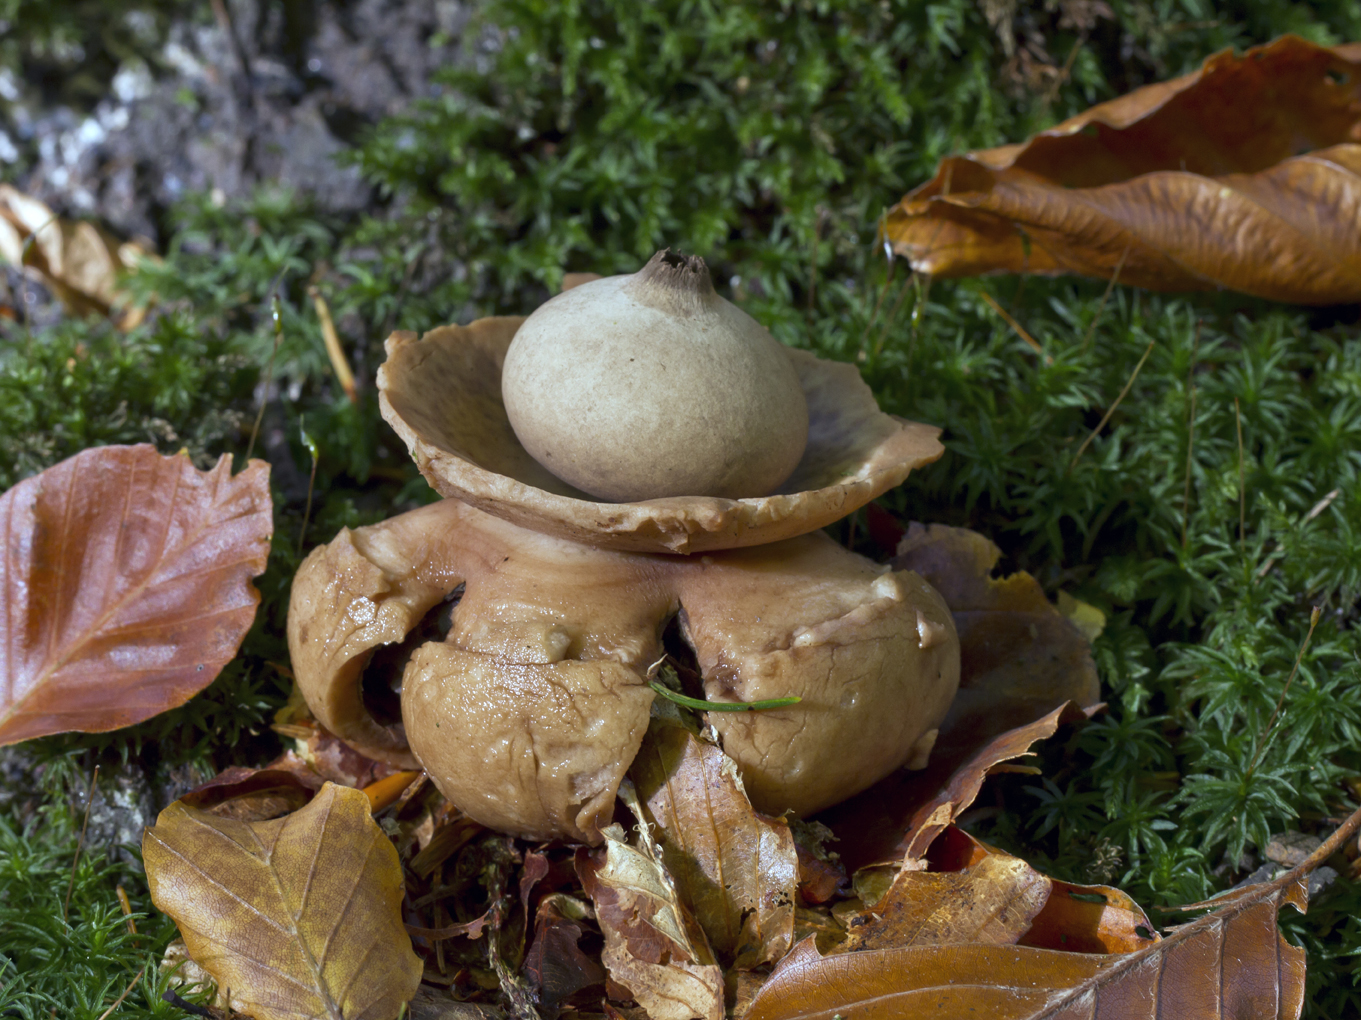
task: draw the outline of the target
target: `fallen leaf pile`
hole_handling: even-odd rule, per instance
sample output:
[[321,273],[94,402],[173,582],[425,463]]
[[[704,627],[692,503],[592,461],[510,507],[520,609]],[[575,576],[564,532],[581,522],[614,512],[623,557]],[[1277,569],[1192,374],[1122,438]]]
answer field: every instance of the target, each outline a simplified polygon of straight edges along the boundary
[[962,696],[941,733],[933,768],[896,778],[807,824],[763,816],[751,807],[738,770],[697,716],[660,710],[620,792],[620,810],[600,847],[525,844],[462,817],[420,774],[394,772],[338,744],[296,704],[281,712],[276,726],[295,746],[264,770],[226,773],[169,808],[146,837],[145,854],[157,904],[177,919],[193,959],[217,987],[217,1002],[265,1019],[293,1015],[397,1017],[396,1004],[421,985],[412,1007],[417,1017],[605,1017],[632,1020],[773,1020],[902,1017],[937,1008],[942,1016],[1124,1016],[1131,1001],[1175,1015],[1299,1016],[1303,955],[1280,937],[1274,919],[1283,902],[1304,909],[1305,874],[1338,848],[1361,814],[1302,866],[1277,882],[1236,891],[1199,919],[1164,933],[1118,888],[1063,883],[968,835],[954,824],[990,773],[1068,723],[1079,724],[1099,706],[1087,636],[1025,574],[992,578],[998,550],[980,535],[959,529],[912,525],[900,541],[897,563],[930,577],[950,601],[962,641]]
[[[1145,921],[1142,947],[1110,952],[1055,951],[1058,947],[1033,948],[1016,936],[1035,897],[1036,878],[1023,867],[997,867],[964,881],[983,902],[947,897],[941,884],[928,885],[914,915],[916,937],[866,951],[821,955],[811,940],[803,941],[778,965],[747,1011],[745,1020],[830,1020],[837,1015],[873,1020],[923,1015],[992,1017],[998,1020],[1083,1017],[1095,1020],[1123,1020],[1139,1016],[1291,1018],[1300,1016],[1304,1000],[1305,950],[1291,945],[1277,929],[1277,914],[1285,903],[1306,910],[1308,873],[1341,848],[1361,824],[1359,810],[1307,860],[1275,881],[1251,885],[1202,906],[1216,909],[1158,939]],[[1002,855],[986,852],[965,874]]]
[[1154,290],[1231,289],[1281,301],[1320,305],[1361,300],[1361,42],[1329,49],[1287,35],[1239,56],[1227,51],[1209,58],[1198,72],[1102,103],[1024,142],[947,158],[932,179],[907,195],[888,214],[885,236],[918,272],[946,278],[994,272],[1092,275]]
[[[1281,939],[1274,920],[1283,902],[1305,908],[1305,878],[1361,820],[1361,812],[1294,872],[1201,906],[1212,912],[1164,934],[1119,889],[1065,884],[971,837],[954,824],[994,772],[1066,723],[1079,725],[1100,706],[1088,637],[1101,622],[1093,610],[1060,612],[1029,575],[991,576],[1000,553],[985,537],[958,528],[912,525],[902,534],[894,564],[928,578],[950,605],[961,641],[961,687],[926,770],[901,773],[808,823],[763,816],[751,806],[740,773],[700,714],[659,707],[601,847],[525,844],[462,817],[422,775],[370,760],[322,729],[295,698],[274,722],[293,746],[262,770],[232,768],[171,804],[145,836],[143,851],[153,899],[184,936],[166,955],[180,982],[213,984],[215,1008],[269,1020],[300,1016],[394,1020],[406,1002],[426,1015],[556,1017],[563,1013],[659,1020],[914,1015],[929,1003],[950,1015],[1123,1016],[1126,1002],[1151,1002],[1173,1015],[1299,1016],[1304,954]],[[234,478],[225,460],[208,473],[145,446],[91,449],[0,495],[7,547],[0,578],[9,612],[0,621],[0,739],[124,726],[181,702],[211,681],[250,625],[258,597],[248,580],[265,566],[271,523],[266,467],[256,462]]]

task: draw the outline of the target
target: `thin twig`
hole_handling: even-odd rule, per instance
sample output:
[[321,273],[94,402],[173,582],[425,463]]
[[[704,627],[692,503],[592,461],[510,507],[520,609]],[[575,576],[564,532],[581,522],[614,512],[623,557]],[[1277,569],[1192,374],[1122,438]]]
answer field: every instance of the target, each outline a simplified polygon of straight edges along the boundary
[[1252,773],[1256,769],[1267,746],[1289,690],[1297,674],[1321,615],[1321,607],[1314,606],[1311,613],[1309,629],[1297,655],[1294,665],[1269,720],[1264,734],[1259,743],[1248,772]]
[[1238,462],[1240,509],[1240,555],[1246,557],[1245,534],[1245,493],[1244,446],[1240,406],[1239,399],[1235,396],[1234,401],[1238,450]]
[[1046,90],[1043,101],[1047,105],[1052,103],[1057,97],[1063,85],[1069,80],[1077,55],[1088,39],[1087,31],[1083,30],[1075,42],[1058,74]]
[[982,297],[1025,342],[1038,354],[1042,357],[1047,365],[1052,364],[1054,360],[1045,353],[1041,345],[986,291],[981,291]]
[[162,996],[162,1000],[188,1013],[206,1018],[210,1020],[214,1020],[214,1013],[202,1006],[189,1002],[181,997],[172,989],[167,989]]
[[876,362],[882,351],[885,340],[891,329],[905,300],[907,292],[915,279],[915,272],[910,270],[905,279],[891,308],[889,314],[879,332],[874,345],[873,356]]
[[144,965],[119,997],[115,1001],[97,1020],[106,1020],[122,1002],[123,1002],[143,976],[146,969],[146,965]]
[[272,381],[275,361],[282,339],[281,304],[276,292],[271,303],[275,334],[273,348],[263,376],[261,402],[253,426],[246,456],[247,462],[251,458],[262,422],[269,395],[269,387]]
[[1183,550],[1187,549],[1189,521],[1195,420],[1196,398],[1196,390],[1194,386],[1189,391],[1188,439],[1183,501],[1183,520],[1181,542]]
[[318,288],[314,285],[309,285],[308,294],[312,299],[319,320],[325,347],[333,370],[342,389],[352,404],[357,404],[358,400],[354,376],[337,333],[328,305]]
[[1086,449],[1109,421],[1115,411],[1128,393],[1154,346],[1156,341],[1151,341],[1120,393],[1097,425],[1091,432],[1078,449],[1069,465],[1071,471]]
[[1131,247],[1128,243],[1117,264],[1099,305],[1097,311],[1090,324],[1083,340],[1082,349],[1086,349],[1093,337],[1097,325],[1102,317],[1106,306],[1120,275]]
[[69,914],[69,906],[73,892],[79,859],[82,851],[87,829],[99,768],[96,763],[92,772],[87,794],[87,799],[82,826],[73,861],[68,889],[64,903],[62,919],[66,920]]

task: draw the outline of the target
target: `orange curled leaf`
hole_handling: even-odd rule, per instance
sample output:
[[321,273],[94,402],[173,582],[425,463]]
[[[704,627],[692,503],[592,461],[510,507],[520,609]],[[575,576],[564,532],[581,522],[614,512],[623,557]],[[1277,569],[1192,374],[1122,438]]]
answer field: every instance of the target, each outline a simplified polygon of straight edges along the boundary
[[104,447],[85,451],[13,487],[0,498],[0,531],[5,541],[0,580],[0,745],[66,731],[102,732],[129,726],[181,704],[208,685],[234,654],[252,622],[260,596],[249,579],[265,570],[273,524],[267,464],[254,460],[234,478],[225,455],[211,471],[199,472],[185,456],[162,456],[150,445]]
[[1361,51],[1359,43],[1328,49],[1290,35],[1237,56],[1228,50],[1210,57],[1194,74],[1148,87],[1094,107],[1024,142],[947,158],[932,179],[905,196],[885,221],[886,236],[917,271],[946,278],[994,272],[1069,273],[1110,278],[1119,264],[1119,282],[1156,290],[1236,290],[1280,301],[1323,304],[1361,301]]
[[413,782],[423,774],[419,771],[402,771],[379,779],[365,786],[363,790],[370,803],[372,813],[376,814],[397,801]]
[[[1083,953],[1108,954],[1140,950],[1160,938],[1146,914],[1126,893],[1108,886],[1083,886],[1048,878],[1049,893],[1042,907],[1016,941],[1021,945]],[[991,856],[1009,857],[956,827],[950,826],[932,843],[925,857],[931,873],[949,873],[969,870]]]

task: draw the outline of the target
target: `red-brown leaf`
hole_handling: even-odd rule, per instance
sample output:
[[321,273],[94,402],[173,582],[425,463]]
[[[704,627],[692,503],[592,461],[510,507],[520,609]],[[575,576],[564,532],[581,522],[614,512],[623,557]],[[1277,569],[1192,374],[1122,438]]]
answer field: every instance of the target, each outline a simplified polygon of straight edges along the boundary
[[1237,56],[1227,50],[1209,58],[1198,72],[1108,101],[1022,143],[947,158],[933,179],[907,195],[888,215],[886,235],[919,272],[950,277],[992,272],[1073,273],[1109,278],[1119,265],[1119,282],[1159,290],[1233,289],[1281,301],[1321,304],[1361,301],[1361,101],[1361,43],[1328,49],[1291,35]]
[[549,1015],[553,1015],[559,1005],[580,990],[605,983],[605,972],[599,961],[589,956],[580,949],[579,942],[585,931],[584,918],[568,916],[563,911],[564,906],[572,907],[570,898],[559,895],[550,895],[541,902],[535,914],[534,938],[525,958],[524,973],[538,995],[540,1004]]
[[834,863],[820,859],[811,851],[800,845],[796,845],[798,868],[798,892],[805,902],[811,904],[821,904],[830,901],[845,882],[847,878],[844,868],[839,862]]
[[924,770],[897,773],[819,817],[840,837],[836,849],[851,872],[868,864],[922,856],[931,842],[973,802],[990,767],[1025,753],[1034,742],[1051,737],[1061,724],[1081,721],[1098,704],[1099,684],[1088,640],[1046,597],[1038,583],[1025,572],[994,580],[989,576],[1001,552],[984,536],[965,529],[913,523],[899,546],[895,568],[914,570],[939,590],[952,611],[961,645],[961,685]]
[[5,542],[0,589],[0,745],[71,730],[102,732],[133,724],[181,704],[209,684],[234,653],[252,621],[259,596],[249,579],[264,570],[273,528],[267,464],[256,460],[234,478],[226,456],[209,472],[197,471],[186,456],[160,456],[150,444],[88,449],[0,495],[0,530]]

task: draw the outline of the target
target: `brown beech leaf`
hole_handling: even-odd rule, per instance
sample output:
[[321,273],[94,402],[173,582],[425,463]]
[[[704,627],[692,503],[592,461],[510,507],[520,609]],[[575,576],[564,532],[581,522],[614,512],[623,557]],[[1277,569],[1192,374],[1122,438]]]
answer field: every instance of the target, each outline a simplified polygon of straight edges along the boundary
[[1107,955],[1082,954],[1019,946],[960,944],[882,949],[820,956],[809,938],[799,944],[777,967],[756,998],[744,1020],[829,1020],[838,1015],[863,1020],[886,1020],[927,1015],[988,1017],[992,1020],[1072,1020],[1116,1020],[1160,1016],[1191,1020],[1231,1017],[1296,1020],[1302,1011],[1306,953],[1288,942],[1276,927],[1279,910],[1287,902],[1303,912],[1307,905],[1307,874],[1350,840],[1361,821],[1359,810],[1309,859],[1276,881],[1249,887],[1210,912],[1136,952]]
[[21,483],[0,496],[0,530],[6,538],[0,572],[0,745],[69,730],[100,732],[126,727],[181,704],[209,684],[235,652],[253,619],[259,595],[249,579],[264,571],[273,527],[267,463],[255,461],[233,478],[225,455],[210,472],[198,472],[186,456],[162,456],[150,445],[104,447],[85,451]]
[[327,783],[309,804],[287,817],[252,824],[219,817],[174,802],[144,835],[143,853],[153,904],[174,919],[193,959],[256,1020],[293,1020],[300,1016],[342,1020],[393,1020],[420,983],[422,967],[401,922],[402,877],[396,849],[370,816],[368,799],[359,791]]
[[561,1003],[583,989],[604,983],[605,973],[599,962],[581,950],[579,942],[586,929],[585,922],[588,915],[584,905],[564,894],[554,893],[542,898],[535,914],[534,936],[524,962],[524,973],[538,996],[539,1003],[551,1016]]
[[932,179],[911,192],[889,213],[885,234],[918,272],[951,277],[993,272],[1072,273],[1110,278],[1119,267],[1119,282],[1156,290],[1232,289],[1276,300],[1313,305],[1361,301],[1361,52],[1361,42],[1329,49],[1288,35],[1238,56],[1227,50],[1209,58],[1198,72],[1105,102],[1024,142],[947,158]]
[[847,920],[848,937],[838,951],[855,951],[955,943],[1014,944],[1027,932],[1050,896],[1052,881],[1021,860],[1002,853],[986,853],[961,871],[931,872],[907,866],[900,869],[886,895]]
[[1001,553],[990,540],[970,530],[913,522],[900,543],[894,568],[914,570],[938,590],[952,611],[961,646],[961,684],[924,770],[897,773],[819,817],[840,837],[836,849],[851,871],[866,865],[922,856],[931,842],[973,802],[989,769],[999,763],[1026,753],[1034,742],[1051,737],[1061,724],[1082,721],[1099,703],[1099,683],[1087,638],[1046,597],[1038,582],[1024,572],[995,580],[989,576]]
[[591,896],[605,941],[602,959],[611,980],[627,990],[653,1020],[724,1020],[724,982],[702,930],[686,910],[644,826],[639,839],[641,850],[628,846],[622,827],[613,824],[601,830],[605,841],[603,849],[577,855],[577,869],[587,893]]
[[693,911],[719,958],[742,970],[781,958],[791,948],[800,862],[788,823],[759,814],[750,804],[735,763],[716,746],[702,741],[680,726],[653,723],[629,772],[638,794],[656,827],[664,863],[685,903]]

